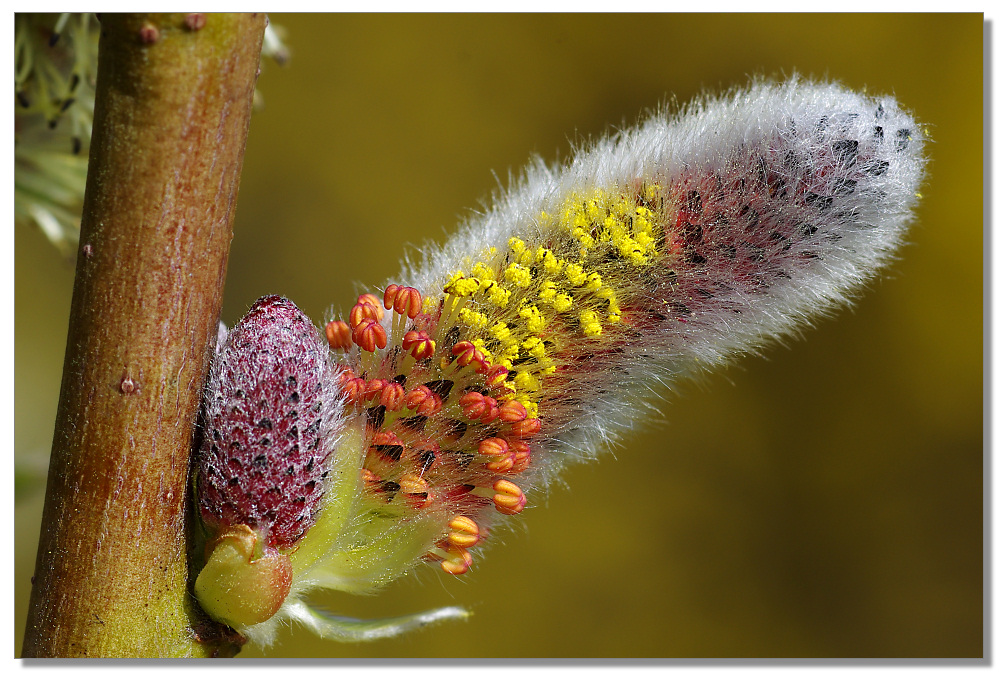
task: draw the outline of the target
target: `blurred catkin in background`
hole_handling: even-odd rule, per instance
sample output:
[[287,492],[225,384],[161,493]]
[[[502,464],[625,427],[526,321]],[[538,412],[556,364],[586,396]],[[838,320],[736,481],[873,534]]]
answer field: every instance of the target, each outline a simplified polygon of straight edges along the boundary
[[[471,208],[536,153],[549,160],[568,155],[571,142],[631,122],[672,95],[683,102],[699,92],[746,84],[748,74],[826,76],[854,89],[893,94],[928,127],[931,162],[917,221],[898,260],[856,305],[797,340],[666,397],[662,418],[598,463],[574,467],[564,475],[568,484],[522,515],[526,533],[509,532],[483,563],[460,580],[428,573],[397,583],[375,598],[329,594],[328,606],[338,613],[368,617],[395,615],[455,603],[476,611],[471,622],[441,625],[396,641],[356,646],[325,643],[301,631],[285,636],[270,655],[380,657],[978,656],[982,654],[982,15],[842,15],[832,16],[546,15],[406,16],[271,15],[286,30],[293,57],[288,68],[264,67],[265,106],[252,120],[223,316],[231,325],[260,294],[285,293],[318,323],[331,303],[346,310],[357,296],[356,281],[371,286],[397,274],[402,253],[426,239],[442,240]],[[44,463],[56,409],[73,271],[39,232],[21,226],[16,231],[16,446],[18,465],[16,644],[20,643],[40,513]]]

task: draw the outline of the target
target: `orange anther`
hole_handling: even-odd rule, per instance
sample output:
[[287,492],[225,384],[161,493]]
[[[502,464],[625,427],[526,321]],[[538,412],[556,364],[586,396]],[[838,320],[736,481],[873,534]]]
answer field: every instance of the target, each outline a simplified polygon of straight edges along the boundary
[[339,320],[332,320],[326,326],[325,331],[328,342],[332,349],[338,349],[349,350],[353,343],[351,336],[352,331],[350,327],[346,322]]
[[534,436],[540,431],[541,423],[539,419],[534,418],[532,419],[526,419],[512,424],[509,432],[512,437],[517,438],[528,438]]
[[421,360],[429,357],[433,355],[435,348],[435,343],[425,331],[409,331],[404,336],[402,342],[402,349],[416,360]]
[[406,397],[406,407],[412,409],[416,410],[418,414],[425,416],[430,416],[440,411],[442,404],[441,398],[426,386],[422,385],[412,390]]
[[479,442],[478,451],[480,455],[491,457],[503,456],[508,454],[510,450],[506,440],[496,437],[490,437]]
[[383,387],[380,394],[380,404],[384,406],[387,411],[397,411],[402,407],[405,397],[405,390],[401,384],[394,382],[390,382]]
[[364,468],[361,471],[361,476],[366,487],[370,488],[377,487],[381,482],[380,478],[368,469]]
[[358,296],[358,303],[368,304],[373,307],[377,314],[377,320],[381,320],[384,314],[377,297],[374,294],[366,293]]
[[526,469],[530,464],[530,456],[531,454],[529,444],[521,440],[515,440],[513,439],[508,442],[512,454],[513,464],[509,472],[514,473],[519,473]]
[[386,288],[384,299],[384,305],[386,309],[391,309],[400,314],[405,315],[411,319],[416,317],[420,312],[422,308],[422,299],[418,290],[414,288],[405,286],[399,286],[392,284]]
[[429,490],[428,483],[423,478],[412,475],[406,475],[399,479],[400,491],[406,494],[416,494],[427,493]]
[[382,390],[389,382],[384,379],[375,379],[368,381],[362,398],[367,402],[373,401],[379,398]]
[[498,458],[497,458],[487,463],[486,468],[491,471],[497,473],[505,473],[510,471],[514,464],[514,460],[513,455],[509,454]]
[[385,348],[387,341],[387,337],[384,328],[373,319],[367,318],[361,321],[355,328],[352,336],[354,341],[360,347],[366,351],[373,352],[377,349]]
[[441,568],[446,572],[453,575],[460,575],[465,573],[470,567],[472,563],[472,558],[470,553],[463,548],[450,544],[447,550],[448,558],[441,562]]
[[492,387],[496,387],[502,384],[506,379],[509,372],[507,368],[501,365],[496,365],[489,370],[485,377],[487,386]]
[[527,418],[527,411],[521,403],[515,400],[509,400],[502,405],[499,409],[499,416],[502,421],[506,423],[514,423],[522,421]]
[[497,510],[504,514],[516,514],[522,511],[526,504],[526,497],[521,489],[515,484],[507,480],[502,479],[497,481],[493,484],[493,488],[496,493],[493,497],[493,501]]
[[372,445],[401,445],[402,443],[399,439],[396,434],[390,431],[384,431],[376,434],[372,440]]
[[448,525],[451,530],[448,535],[448,540],[451,544],[460,548],[467,548],[476,544],[479,540],[479,528],[475,521],[465,515],[460,515],[453,518]]
[[477,373],[484,374],[489,370],[490,364],[482,352],[478,349],[469,341],[459,341],[452,349],[452,355],[456,356],[456,361],[460,367],[474,366]]
[[352,328],[356,328],[363,320],[369,319],[378,322],[379,319],[376,311],[369,304],[363,303],[357,303],[352,308],[349,315],[349,323]]
[[499,414],[496,400],[491,397],[483,395],[477,392],[468,392],[460,399],[459,403],[468,419],[479,419],[484,423],[489,423],[496,419]]
[[383,305],[386,310],[392,309],[393,303],[397,292],[400,286],[393,284],[389,284],[386,288],[384,294],[384,300]]
[[363,378],[357,377],[352,377],[341,382],[341,386],[348,401],[353,404],[357,404],[361,402],[368,383]]

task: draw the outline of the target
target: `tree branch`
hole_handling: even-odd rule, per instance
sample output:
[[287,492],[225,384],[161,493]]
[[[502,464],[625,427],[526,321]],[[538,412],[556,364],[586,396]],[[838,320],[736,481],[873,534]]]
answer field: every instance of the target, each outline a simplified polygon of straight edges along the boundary
[[23,655],[128,657],[203,655],[239,650],[234,637],[198,627],[203,620],[188,593],[186,500],[190,445],[220,308],[234,213],[264,26],[265,15],[132,14],[103,16],[94,129],[69,332],[41,533]]

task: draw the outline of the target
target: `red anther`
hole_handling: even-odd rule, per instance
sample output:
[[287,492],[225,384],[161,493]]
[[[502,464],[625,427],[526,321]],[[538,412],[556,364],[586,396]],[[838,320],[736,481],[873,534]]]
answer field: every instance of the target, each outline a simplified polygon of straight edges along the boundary
[[377,349],[385,348],[387,341],[387,337],[384,328],[377,322],[374,319],[366,318],[359,323],[355,328],[352,336],[354,341],[360,347],[366,351],[373,352]]
[[352,308],[349,315],[349,322],[352,328],[356,328],[366,319],[370,319],[376,322],[380,322],[384,314],[382,308],[372,294],[368,294],[359,296],[359,301]]
[[526,504],[526,497],[521,489],[515,484],[507,480],[502,479],[497,481],[493,484],[493,488],[496,493],[493,497],[493,501],[496,508],[499,512],[510,515],[519,513],[523,510]]
[[404,336],[402,342],[402,349],[416,360],[421,360],[429,357],[433,355],[435,348],[435,343],[425,331],[409,331]]
[[464,367],[472,365],[476,367],[476,372],[482,374],[486,373],[489,370],[490,364],[482,352],[478,349],[469,341],[460,341],[452,349],[452,355],[456,356],[456,361],[460,367]]
[[340,372],[338,379],[339,384],[343,387],[347,382],[356,377],[352,369],[348,367],[344,367]]
[[485,377],[487,386],[492,387],[500,386],[506,379],[509,372],[507,368],[501,365],[496,365],[489,369],[489,370]]
[[541,423],[539,419],[536,418],[532,419],[526,419],[513,423],[508,433],[515,438],[529,438],[535,435],[540,431]]
[[463,367],[468,365],[473,361],[476,350],[474,345],[468,341],[460,341],[453,347],[451,353],[458,358],[456,358],[458,364]]
[[359,295],[358,299],[358,303],[363,303],[371,305],[377,313],[377,320],[381,321],[384,314],[377,297],[373,294],[369,293]]
[[494,457],[507,455],[510,451],[508,442],[501,438],[495,437],[490,437],[480,441],[478,448],[478,453],[484,456]]
[[391,309],[400,314],[405,315],[412,319],[416,317],[422,309],[422,298],[419,291],[413,287],[401,286],[391,284],[386,289],[384,297],[384,305],[386,309]]
[[339,320],[332,320],[326,325],[325,332],[330,348],[337,349],[349,350],[353,343],[350,326],[346,322]]
[[481,423],[486,424],[492,423],[494,421],[499,417],[499,409],[497,401],[491,397],[486,396],[484,401],[488,406],[487,411],[482,414],[479,419]]
[[415,409],[419,415],[430,416],[440,411],[442,404],[441,398],[426,386],[422,385],[412,390],[406,397],[406,408]]
[[390,431],[384,431],[376,434],[372,440],[372,445],[401,445],[402,443],[399,439],[396,434]]
[[400,286],[393,284],[389,284],[386,288],[384,294],[384,300],[383,305],[386,310],[392,309],[396,294]]
[[502,421],[506,423],[516,423],[527,419],[527,411],[521,403],[515,400],[509,400],[502,405],[499,409],[499,416]]
[[370,488],[375,488],[381,483],[381,479],[369,469],[363,468],[361,471],[361,476],[363,480],[365,487]]
[[509,472],[515,474],[521,472],[530,466],[530,456],[531,454],[529,445],[525,441],[512,439],[507,442],[512,453],[513,465]]
[[476,544],[480,540],[479,528],[475,521],[465,515],[460,515],[453,518],[449,523],[450,530],[447,541],[458,548],[467,548]]
[[500,457],[487,463],[486,468],[491,471],[497,473],[506,473],[510,471],[514,464],[514,460],[512,455],[506,455],[508,456]]
[[429,490],[428,483],[423,478],[412,475],[404,475],[398,482],[400,486],[400,492],[407,494],[426,494]]
[[364,402],[370,402],[379,398],[382,390],[389,382],[384,379],[373,379],[368,381],[363,396]]
[[367,386],[366,380],[360,377],[353,377],[341,383],[345,396],[350,403],[355,404],[361,403]]
[[453,545],[449,545],[446,552],[449,553],[449,558],[441,562],[441,568],[446,572],[453,575],[460,575],[465,573],[470,567],[472,563],[472,558],[470,553],[463,548]]
[[470,419],[481,419],[483,423],[488,423],[495,419],[498,415],[497,403],[495,399],[477,392],[468,392],[460,399],[459,403],[466,417]]
[[380,395],[380,404],[384,406],[387,411],[397,411],[402,407],[405,397],[405,391],[402,385],[396,382],[392,382],[386,384],[382,389]]

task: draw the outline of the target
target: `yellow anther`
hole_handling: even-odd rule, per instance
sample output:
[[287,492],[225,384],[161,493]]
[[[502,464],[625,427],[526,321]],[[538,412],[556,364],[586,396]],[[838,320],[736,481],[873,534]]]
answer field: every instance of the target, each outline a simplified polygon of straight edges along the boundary
[[602,331],[602,327],[595,311],[589,310],[581,311],[580,318],[581,327],[585,335],[589,337],[595,337],[601,335]]
[[473,275],[482,281],[486,282],[495,280],[496,274],[495,269],[480,262],[478,262],[473,266],[472,271]]
[[459,318],[463,323],[471,328],[478,329],[485,329],[488,323],[488,319],[484,314],[465,308],[459,312]]
[[527,288],[531,282],[531,275],[530,270],[517,263],[512,263],[505,271],[505,276],[506,280],[521,288]]
[[567,278],[573,286],[582,286],[586,281],[586,275],[583,269],[579,264],[572,263],[566,265],[565,272]]
[[512,292],[503,288],[498,285],[494,284],[487,291],[487,298],[491,303],[500,308],[506,307],[509,301]]
[[574,302],[568,294],[558,294],[553,301],[553,308],[558,312],[564,312],[569,310]]
[[603,284],[602,276],[595,272],[587,275],[587,281],[585,286],[585,290],[595,292],[601,288]]
[[545,328],[545,319],[541,314],[537,306],[533,305],[525,305],[520,308],[518,314],[520,317],[526,320],[526,327],[530,332],[539,333]]
[[537,359],[545,358],[545,346],[541,339],[537,337],[530,337],[523,342],[522,347],[531,355]]
[[471,295],[477,291],[481,285],[479,280],[474,278],[465,278],[463,272],[459,271],[454,274],[444,288],[444,292],[460,297],[466,297]]
[[539,390],[540,385],[537,379],[531,374],[525,371],[519,371],[514,380],[515,385],[519,391],[531,392]]
[[509,246],[515,255],[519,255],[525,250],[526,246],[525,242],[519,238],[515,237],[511,237],[508,242]]
[[551,281],[547,281],[542,283],[542,289],[539,293],[539,298],[544,302],[550,302],[554,300],[556,296],[556,292],[557,284]]
[[511,333],[509,328],[505,322],[499,322],[490,327],[490,334],[500,342],[504,342],[510,338]]

